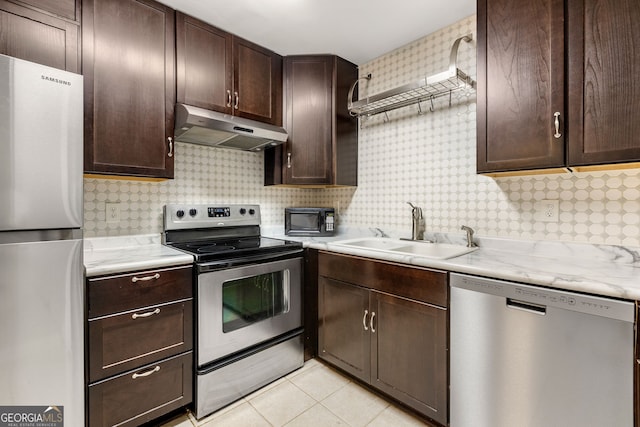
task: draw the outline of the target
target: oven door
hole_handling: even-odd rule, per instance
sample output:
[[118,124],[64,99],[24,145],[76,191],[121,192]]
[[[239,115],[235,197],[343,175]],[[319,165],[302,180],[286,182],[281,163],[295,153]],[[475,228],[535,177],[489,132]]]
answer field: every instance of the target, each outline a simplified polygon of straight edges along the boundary
[[302,326],[302,302],[301,295],[303,258],[295,258],[249,265],[222,270],[202,273],[198,275],[197,328],[197,361],[199,367],[271,339]]

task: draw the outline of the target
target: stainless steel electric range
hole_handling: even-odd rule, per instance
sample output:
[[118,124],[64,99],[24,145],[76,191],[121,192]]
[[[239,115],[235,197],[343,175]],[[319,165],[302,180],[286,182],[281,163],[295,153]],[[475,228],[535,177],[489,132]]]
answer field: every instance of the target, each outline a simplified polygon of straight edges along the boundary
[[303,366],[302,279],[303,260],[301,243],[260,237],[260,209],[258,205],[196,204],[191,205],[173,204],[164,206],[164,223],[163,244],[194,255],[196,312],[195,377],[195,416],[200,418]]

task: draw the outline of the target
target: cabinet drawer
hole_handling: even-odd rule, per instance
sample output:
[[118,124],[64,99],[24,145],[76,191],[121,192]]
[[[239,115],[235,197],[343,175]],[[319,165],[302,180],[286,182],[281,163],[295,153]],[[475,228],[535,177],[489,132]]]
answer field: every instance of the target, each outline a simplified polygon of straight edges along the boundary
[[109,426],[137,426],[190,403],[192,399],[192,352],[168,359],[156,364],[151,364],[139,369],[93,385],[89,386],[89,423],[92,427]]
[[164,303],[175,300],[187,299],[192,297],[192,268],[188,267],[144,271],[128,274],[88,279],[88,315],[89,319],[116,313]]
[[448,303],[447,272],[433,270],[351,256],[341,255],[325,252],[319,252],[319,275],[341,281],[358,285],[399,296],[445,307]]
[[161,359],[170,356],[184,352],[192,349],[192,300],[164,305],[149,307],[135,311],[97,319],[89,321],[89,381],[93,382]]

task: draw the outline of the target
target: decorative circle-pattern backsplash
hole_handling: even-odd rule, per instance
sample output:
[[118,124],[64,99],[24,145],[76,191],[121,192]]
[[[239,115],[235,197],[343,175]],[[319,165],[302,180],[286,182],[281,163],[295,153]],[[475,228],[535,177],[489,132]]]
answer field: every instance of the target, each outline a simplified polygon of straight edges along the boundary
[[[523,239],[556,240],[632,246],[640,246],[640,170],[635,170],[517,177],[493,179],[475,174],[476,144],[475,92],[457,94],[452,99],[451,108],[447,97],[434,100],[434,112],[426,105],[408,107],[362,121],[359,138],[358,188],[298,189],[263,187],[263,156],[259,154],[211,148],[178,143],[176,149],[176,179],[159,183],[92,179],[85,179],[85,236],[96,236],[156,233],[161,231],[161,210],[164,203],[258,203],[262,205],[263,224],[268,226],[282,224],[284,206],[339,206],[339,224],[357,227],[374,227],[410,235],[411,219],[409,201],[422,207],[428,231],[458,233],[462,224],[474,227],[477,235]],[[414,81],[447,68],[452,43],[458,36],[475,31],[475,15],[361,66],[360,75],[371,73],[373,78],[361,89],[362,96],[370,95]],[[559,220],[555,222],[540,222],[534,212],[540,200],[559,200]],[[475,76],[475,41],[471,44],[461,43],[457,67]],[[120,203],[121,217],[119,223],[106,223],[104,205],[107,201]]]

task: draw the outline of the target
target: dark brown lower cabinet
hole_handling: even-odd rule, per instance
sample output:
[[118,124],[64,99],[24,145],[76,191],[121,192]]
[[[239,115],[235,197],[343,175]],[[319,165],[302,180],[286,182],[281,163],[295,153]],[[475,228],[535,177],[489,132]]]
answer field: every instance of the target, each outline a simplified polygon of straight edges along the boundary
[[88,422],[90,427],[113,426],[136,426],[155,419],[192,402],[193,374],[193,298],[192,267],[182,266],[87,278],[88,320],[88,346],[87,350],[88,384]]
[[447,306],[447,273],[348,256],[320,252],[318,289],[319,357],[442,425],[448,425],[448,407]]
[[447,312],[445,308],[438,307],[376,292],[371,292],[371,309],[376,315],[372,323],[371,336],[371,348],[372,360],[371,383],[380,390],[443,424],[447,425],[447,347],[446,332]]
[[370,333],[368,329],[369,294],[370,290],[328,278],[319,277],[319,357],[330,362],[348,373],[366,382],[370,382],[371,356]]
[[136,370],[125,373],[105,381],[94,384],[89,387],[89,426],[137,426],[190,403],[192,399],[192,354],[189,353],[173,357],[154,364],[147,365]]

